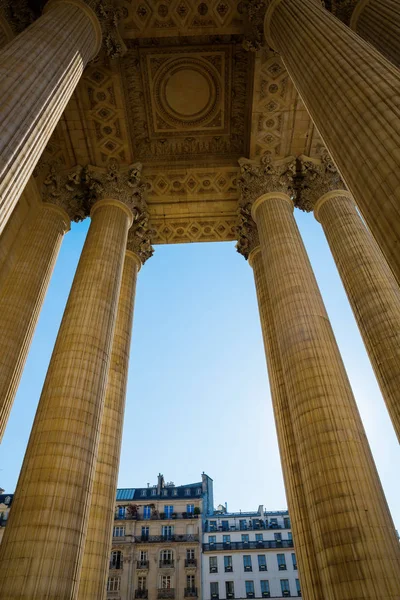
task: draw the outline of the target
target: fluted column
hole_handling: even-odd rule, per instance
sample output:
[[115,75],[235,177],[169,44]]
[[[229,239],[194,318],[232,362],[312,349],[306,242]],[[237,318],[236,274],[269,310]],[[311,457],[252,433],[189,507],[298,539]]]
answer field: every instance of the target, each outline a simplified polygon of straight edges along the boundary
[[243,175],[245,182],[242,188],[245,200],[252,204],[252,214],[257,226],[276,331],[299,462],[325,600],[382,599],[398,599],[400,592],[400,551],[393,524],[350,386],[317,284],[293,216],[293,202],[288,194],[292,170],[283,164],[271,165],[267,169],[247,167]]
[[398,67],[400,66],[400,6],[398,0],[358,0],[350,20],[350,27],[359,35],[375,47],[393,63]]
[[319,163],[303,156],[304,179],[303,188],[300,195],[299,207],[314,211],[315,217],[322,225],[364,342],[373,367],[397,435],[400,442],[400,289],[377,244],[365,226],[356,208],[354,200],[349,192],[344,189],[332,163],[324,161]]
[[110,363],[98,453],[89,518],[78,597],[79,600],[101,600],[105,598],[112,537],[111,538],[115,509],[115,502],[120,456],[131,338],[137,275],[141,266],[152,254],[147,223],[148,215],[144,208],[129,232],[127,249],[125,257],[115,330]]
[[0,234],[3,229],[23,189],[47,143],[77,84],[88,61],[95,57],[100,47],[101,39],[101,29],[95,13],[83,0],[52,0],[46,4],[47,12],[0,51],[0,103],[1,107],[0,124],[2,133],[0,141]]
[[47,204],[41,210],[31,225],[25,238],[16,263],[1,286],[0,295],[0,442],[3,436],[33,335],[64,233],[69,230],[70,219],[67,213],[60,207]]
[[398,92],[400,84],[400,72],[375,49],[323,8],[319,0],[266,0],[267,10],[265,21],[265,33],[268,43],[281,54],[283,61],[328,149],[355,199],[371,231],[378,242],[399,282],[400,280],[400,162],[400,98]]
[[132,222],[132,211],[129,204],[113,198],[111,192],[121,188],[114,179],[115,186],[100,187],[102,199],[96,201],[92,209],[92,220],[64,314],[46,378],[18,483],[6,532],[0,548],[0,599],[14,597],[32,599],[54,598],[71,600],[77,595],[97,454],[100,430],[128,230]]
[[266,358],[282,468],[291,523],[301,584],[302,597],[306,600],[324,600],[308,512],[294,435],[285,383],[285,379],[281,362],[264,266],[255,224],[245,207],[241,207],[240,214],[239,241],[236,249],[247,259],[253,270]]

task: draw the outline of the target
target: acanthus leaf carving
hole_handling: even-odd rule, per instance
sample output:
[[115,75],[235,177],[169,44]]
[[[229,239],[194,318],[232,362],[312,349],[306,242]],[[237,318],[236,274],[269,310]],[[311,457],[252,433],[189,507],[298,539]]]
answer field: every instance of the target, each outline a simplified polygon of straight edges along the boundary
[[299,157],[300,169],[300,180],[296,196],[296,207],[305,212],[309,212],[313,211],[315,204],[322,196],[330,191],[341,190],[346,190],[347,188],[340,175],[328,152],[324,149],[321,154],[321,159],[314,159],[303,155]]
[[257,227],[251,215],[251,203],[248,203],[239,207],[238,212],[238,223],[237,230],[238,240],[236,247],[237,252],[243,255],[246,261],[252,251],[259,246],[259,239]]
[[83,168],[79,165],[66,172],[61,171],[56,164],[51,164],[48,173],[43,182],[42,195],[43,202],[53,204],[60,207],[66,211],[72,221],[79,222],[83,220],[89,215],[90,209],[90,202],[84,182],[83,177]]
[[127,49],[119,30],[119,23],[123,17],[122,11],[120,7],[116,6],[115,0],[86,0],[86,3],[90,6],[97,16],[102,29],[103,47],[108,57],[112,59],[121,57],[125,55]]
[[264,20],[267,8],[267,3],[262,0],[247,0],[244,4],[244,12],[245,16],[244,25],[244,31],[243,48],[246,50],[255,52],[259,50],[265,45],[264,28]]
[[258,161],[242,158],[239,161],[241,175],[238,180],[238,186],[241,192],[241,205],[251,203],[251,204],[259,197],[270,192],[280,192],[292,195],[294,188],[294,177],[296,173],[296,160],[292,157],[288,157],[284,159],[273,161],[267,152]]

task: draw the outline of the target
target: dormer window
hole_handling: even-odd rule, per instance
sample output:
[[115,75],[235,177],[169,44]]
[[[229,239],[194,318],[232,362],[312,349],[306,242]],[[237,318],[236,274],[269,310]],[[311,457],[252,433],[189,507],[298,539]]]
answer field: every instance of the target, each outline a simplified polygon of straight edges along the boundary
[[144,489],[142,490],[141,491],[141,496],[143,497],[147,496],[147,491],[148,490]]
[[175,496],[179,495],[178,494],[178,490],[177,489],[173,489],[172,495]]
[[197,488],[196,490],[196,494],[199,495],[201,495],[202,491],[202,490],[201,488]]
[[154,487],[151,491],[151,495],[154,496],[158,495],[157,494],[157,489],[155,488]]
[[185,494],[186,496],[190,496],[191,495],[191,491],[190,488],[186,488],[185,490]]
[[168,491],[169,490],[165,489],[162,491],[162,495],[164,496],[168,496]]

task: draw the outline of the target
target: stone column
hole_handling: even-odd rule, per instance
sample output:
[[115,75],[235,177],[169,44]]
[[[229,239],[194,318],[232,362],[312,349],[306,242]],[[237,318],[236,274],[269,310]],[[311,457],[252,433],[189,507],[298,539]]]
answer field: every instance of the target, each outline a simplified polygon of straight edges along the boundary
[[8,524],[0,549],[0,599],[15,597],[29,599],[56,598],[60,600],[74,599],[77,595],[90,507],[105,396],[128,231],[137,213],[135,203],[138,192],[137,178],[133,169],[124,175],[111,165],[107,174],[97,173],[97,179],[85,177],[94,203],[91,213],[92,220],[64,314],[46,378],[18,483]]
[[237,249],[246,258],[253,269],[263,338],[272,400],[286,494],[289,510],[301,585],[302,597],[308,600],[324,600],[319,571],[316,559],[316,555],[298,457],[285,382],[285,378],[281,361],[266,277],[256,226],[247,209],[244,205],[240,210],[239,239]]
[[120,456],[131,338],[137,275],[141,266],[153,253],[150,240],[151,232],[148,227],[148,215],[144,205],[140,213],[129,232],[116,323],[109,370],[97,461],[89,518],[78,597],[79,600],[97,600],[105,598],[106,584],[108,575],[115,507],[115,503]]
[[95,57],[100,47],[102,36],[99,22],[93,10],[82,0],[52,0],[46,4],[46,13],[12,41],[0,53],[0,104],[2,108],[0,120],[2,133],[0,144],[0,234],[3,229],[74,90],[88,61]]
[[76,221],[83,217],[79,212],[81,201],[79,197],[80,189],[80,168],[70,173],[47,178],[43,193],[44,203],[23,238],[16,263],[6,276],[0,288],[0,441],[3,436],[28,353],[40,312],[65,231],[69,231],[71,219]]
[[352,28],[355,32],[381,52],[388,59],[398,67],[400,66],[400,8],[397,0],[352,0],[345,2],[336,2],[331,9],[333,13],[341,20]]
[[293,164],[270,164],[264,165],[243,164],[241,182],[243,201],[252,206],[252,215],[257,225],[276,332],[300,467],[325,600],[353,600],[357,598],[398,598],[400,593],[400,550],[393,524],[350,386],[335,339],[315,278],[293,216],[292,184]]
[[302,157],[304,180],[297,204],[304,211],[314,210],[315,217],[322,225],[374,370],[397,435],[400,442],[400,289],[379,248],[357,212],[354,200],[345,187],[328,155],[324,155],[322,161],[311,160],[307,157]]
[[397,92],[400,85],[400,72],[375,49],[323,8],[319,0],[266,0],[265,34],[269,45],[279,52],[289,73],[345,182],[352,193],[372,233],[378,242],[399,282],[400,280],[400,151],[400,97]]

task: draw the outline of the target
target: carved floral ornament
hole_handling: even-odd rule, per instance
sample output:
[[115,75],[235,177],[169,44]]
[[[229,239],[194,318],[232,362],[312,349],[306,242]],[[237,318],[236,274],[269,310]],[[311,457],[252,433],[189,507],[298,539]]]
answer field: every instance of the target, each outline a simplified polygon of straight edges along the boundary
[[299,174],[295,200],[295,205],[301,210],[307,212],[313,211],[316,202],[325,194],[331,191],[347,189],[334,163],[325,148],[321,154],[321,159],[313,159],[303,155],[298,158],[298,172]]
[[118,162],[114,159],[110,161],[107,169],[101,169],[90,165],[85,167],[78,165],[72,170],[64,173],[57,169],[57,165],[51,165],[48,174],[43,183],[43,201],[52,203],[63,208],[74,222],[79,222],[89,216],[92,205],[99,200],[113,198],[125,203],[131,210],[133,215],[133,222],[129,231],[128,242],[128,249],[136,253],[143,263],[154,253],[151,243],[151,239],[155,233],[149,228],[149,216],[145,199],[146,185],[141,180],[142,163],[136,163],[127,168],[121,168]]

